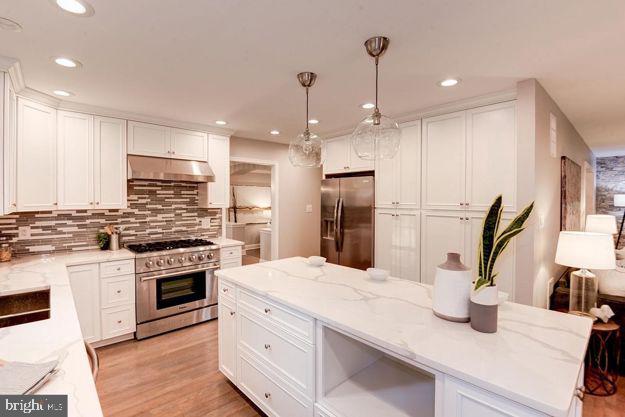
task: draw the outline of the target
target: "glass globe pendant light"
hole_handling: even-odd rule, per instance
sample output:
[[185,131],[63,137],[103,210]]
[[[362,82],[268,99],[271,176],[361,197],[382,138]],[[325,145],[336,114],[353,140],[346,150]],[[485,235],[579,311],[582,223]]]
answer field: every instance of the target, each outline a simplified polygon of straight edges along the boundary
[[302,72],[297,75],[299,83],[305,88],[306,94],[306,128],[302,133],[292,140],[289,146],[289,159],[292,165],[296,167],[320,167],[322,164],[322,142],[318,135],[311,133],[309,129],[309,89],[316,81],[317,75],[312,72]]
[[354,150],[358,157],[365,160],[386,159],[390,159],[394,157],[399,149],[400,141],[400,130],[398,124],[392,119],[381,114],[378,107],[378,67],[379,59],[386,51],[390,42],[388,38],[380,36],[369,38],[364,44],[367,52],[375,61],[375,107],[373,113],[361,121],[351,135],[351,143]]

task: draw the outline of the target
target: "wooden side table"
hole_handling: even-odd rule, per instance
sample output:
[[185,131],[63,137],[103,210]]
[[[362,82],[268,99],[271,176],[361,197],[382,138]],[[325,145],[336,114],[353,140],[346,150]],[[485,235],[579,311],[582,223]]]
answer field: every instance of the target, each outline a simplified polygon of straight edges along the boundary
[[596,322],[593,326],[585,361],[586,368],[584,385],[587,394],[598,396],[609,396],[615,394],[617,390],[618,370],[619,369],[621,340],[620,339],[620,326],[613,322],[604,323],[602,322]]

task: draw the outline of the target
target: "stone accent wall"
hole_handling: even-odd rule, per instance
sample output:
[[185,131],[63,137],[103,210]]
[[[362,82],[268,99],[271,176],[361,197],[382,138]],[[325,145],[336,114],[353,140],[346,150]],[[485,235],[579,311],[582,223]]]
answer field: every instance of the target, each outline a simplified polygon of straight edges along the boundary
[[[615,208],[613,204],[614,194],[625,194],[625,156],[611,157],[597,158],[596,162],[597,170],[596,184],[597,188],[596,193],[596,212],[599,214],[611,214],[616,216],[617,220],[617,226],[620,227],[624,208]],[[621,237],[620,248],[625,247],[625,237]]]
[[[19,213],[14,215],[0,216],[0,243],[10,243],[15,257],[40,253],[62,252],[92,249],[97,249],[96,233],[109,224],[124,226],[122,244],[138,242],[197,237],[210,239],[221,235],[221,209],[202,209],[198,207],[198,185],[193,183],[157,181],[129,180],[128,185],[128,208],[117,210],[71,210]],[[19,239],[18,233],[21,226],[31,226],[31,237],[27,239]],[[202,219],[208,219],[210,226],[205,228],[201,224]]]

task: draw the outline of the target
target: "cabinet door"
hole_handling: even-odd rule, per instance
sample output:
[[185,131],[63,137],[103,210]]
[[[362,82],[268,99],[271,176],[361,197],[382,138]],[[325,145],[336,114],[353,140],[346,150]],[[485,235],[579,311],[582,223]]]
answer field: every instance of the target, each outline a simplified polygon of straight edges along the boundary
[[423,120],[422,176],[423,188],[423,204],[425,209],[464,209],[465,195],[465,112],[457,112],[450,114],[429,118]]
[[236,374],[236,367],[238,355],[237,342],[236,338],[237,332],[237,327],[236,308],[222,297],[220,297],[218,305],[218,318],[219,367],[220,371],[234,383],[237,383]]
[[91,342],[95,342],[101,340],[100,317],[100,303],[99,296],[100,292],[99,285],[99,271],[98,264],[93,264],[89,265],[84,265],[68,267],[69,279],[74,301],[84,340]]
[[[208,141],[209,147],[208,160],[209,164],[213,171],[215,176],[215,182],[200,185],[199,191],[200,207],[219,208],[228,208],[230,203],[230,167],[229,144],[229,138],[224,136],[219,136],[210,134]],[[207,194],[202,191],[207,188]]]
[[398,270],[397,266],[398,262],[398,255],[397,251],[399,243],[396,239],[397,235],[395,231],[396,226],[394,209],[376,209],[375,214],[375,267],[390,271],[392,276],[397,276]]
[[375,164],[375,203],[376,207],[385,208],[395,208],[397,200],[397,187],[398,183],[397,179],[399,171],[399,167],[400,151],[393,159],[376,159]]
[[325,141],[325,158],[323,166],[323,174],[344,172],[349,170],[348,151],[348,137],[340,137]]
[[126,120],[102,117],[94,117],[94,170],[95,208],[119,209],[127,207],[127,165],[126,142]]
[[208,137],[207,133],[171,128],[171,157],[178,159],[183,159],[201,161],[207,161],[208,157]]
[[515,211],[516,191],[516,161],[517,157],[516,122],[516,102],[508,102],[474,109],[466,111],[467,123],[467,195],[468,209],[484,211],[490,206],[497,195],[502,194],[505,211]]
[[57,111],[57,135],[58,203],[59,209],[87,209],[94,207],[93,154],[93,116],[81,113]]
[[161,157],[167,158],[171,156],[171,128],[163,126],[138,122],[132,121],[128,121],[128,154]]
[[420,204],[421,184],[420,185],[421,171],[421,121],[411,126],[402,127],[399,155],[393,159],[398,159],[397,170],[397,196],[396,200],[399,204],[399,208],[419,208]]
[[396,224],[395,233],[397,236],[396,241],[398,241],[398,257],[397,272],[395,276],[402,278],[419,282],[421,273],[420,268],[420,213],[416,211],[408,211],[398,210],[395,220]]
[[353,146],[351,144],[351,136],[345,136],[344,139],[346,145],[347,151],[348,161],[347,165],[350,172],[363,171],[373,171],[375,168],[375,161],[371,160],[365,160],[360,158],[354,150]]
[[[466,230],[465,249],[466,254],[463,261],[467,266],[471,267],[474,279],[477,279],[478,270],[477,265],[478,259],[479,241],[482,231],[484,216],[480,213],[467,212]],[[515,240],[513,239],[504,253],[498,259],[495,265],[495,270],[498,274],[497,281],[498,289],[508,293],[510,302],[514,300],[515,277]],[[505,214],[502,218],[500,231],[506,227],[514,217],[512,214]]]
[[447,252],[457,252],[464,256],[465,234],[466,223],[464,212],[427,211],[422,213],[421,238],[421,282],[428,284],[433,284],[437,266],[445,262]]
[[4,153],[3,158],[4,166],[3,170],[4,192],[4,214],[15,212],[17,209],[17,203],[16,199],[17,183],[16,175],[17,163],[17,98],[9,76],[5,73],[4,80],[5,89],[4,102],[4,110],[5,120],[3,128],[4,136]]
[[52,210],[57,209],[57,186],[56,155],[57,151],[56,136],[56,110],[50,107],[18,97],[17,158],[17,211],[29,211]]

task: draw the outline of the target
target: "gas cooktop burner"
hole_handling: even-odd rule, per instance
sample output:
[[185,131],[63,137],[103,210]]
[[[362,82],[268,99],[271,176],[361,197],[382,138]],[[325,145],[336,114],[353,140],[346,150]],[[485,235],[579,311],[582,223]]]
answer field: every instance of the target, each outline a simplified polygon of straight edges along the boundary
[[184,248],[190,248],[208,246],[212,246],[216,244],[211,241],[202,239],[182,239],[180,240],[164,241],[139,244],[133,244],[127,245],[127,248],[132,251],[138,253],[156,252]]

